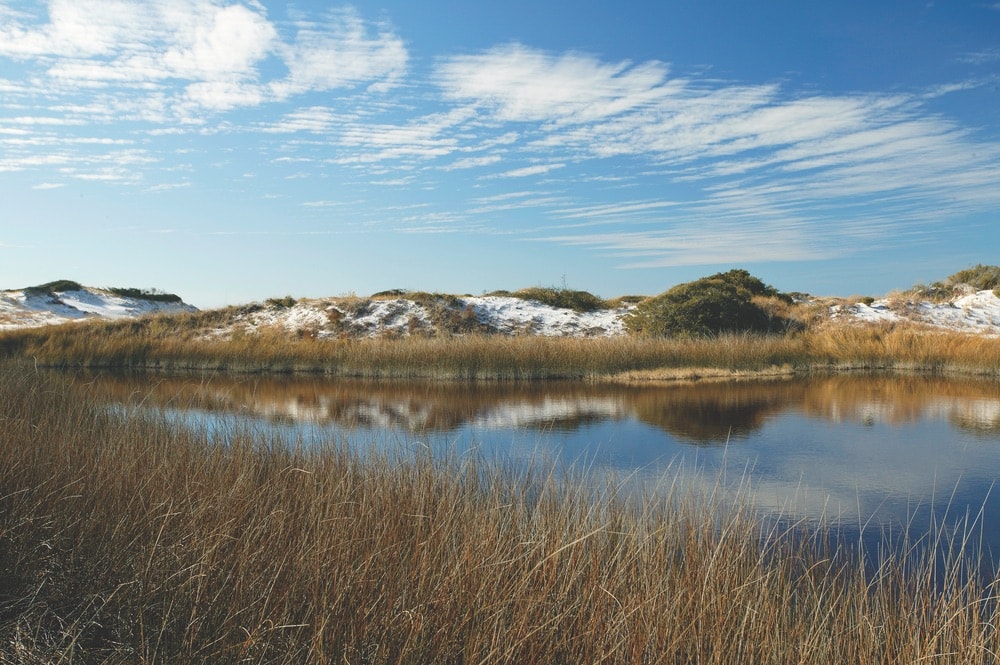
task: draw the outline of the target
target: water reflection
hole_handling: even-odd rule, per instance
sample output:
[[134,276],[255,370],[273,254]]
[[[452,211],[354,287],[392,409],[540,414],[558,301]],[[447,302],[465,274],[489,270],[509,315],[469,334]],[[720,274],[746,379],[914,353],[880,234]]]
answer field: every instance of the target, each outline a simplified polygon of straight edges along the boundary
[[78,378],[116,402],[154,405],[216,417],[252,418],[362,447],[414,444],[442,446],[462,454],[470,449],[507,459],[556,458],[566,461],[585,460],[588,468],[610,479],[625,478],[633,484],[658,483],[666,472],[683,475],[684,483],[713,485],[721,475],[738,480],[750,473],[756,503],[764,510],[878,527],[910,521],[925,528],[933,511],[961,514],[983,510],[986,543],[1000,554],[1000,505],[989,496],[1000,465],[1000,383],[925,376],[838,376],[750,382],[655,385],[594,385],[582,383],[550,383],[526,385],[375,382],[290,378],[205,376],[183,377],[92,375]]
[[333,424],[346,428],[392,428],[418,433],[455,431],[468,426],[490,429],[521,428],[571,432],[602,421],[637,420],[657,428],[678,439],[703,446],[749,438],[764,428],[768,420],[794,411],[833,423],[884,424],[899,426],[924,420],[946,420],[957,428],[989,437],[1000,435],[1000,383],[917,376],[830,376],[815,378],[733,382],[711,382],[647,386],[588,384],[572,382],[522,384],[352,381],[295,378],[206,376],[188,377],[100,374],[82,378],[104,395],[118,402],[143,402],[161,406],[238,413],[276,420]]

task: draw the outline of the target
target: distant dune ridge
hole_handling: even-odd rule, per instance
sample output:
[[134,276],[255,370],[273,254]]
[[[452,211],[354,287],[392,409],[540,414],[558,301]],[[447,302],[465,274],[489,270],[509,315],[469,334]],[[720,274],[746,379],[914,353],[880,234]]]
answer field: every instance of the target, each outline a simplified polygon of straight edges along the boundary
[[[279,329],[322,337],[404,335],[438,330],[582,337],[626,335],[623,318],[634,309],[637,298],[622,299],[584,308],[545,303],[531,297],[544,289],[526,289],[522,292],[477,296],[458,296],[397,290],[367,297],[348,296],[310,299],[275,299],[217,310],[217,323],[207,334],[220,337],[266,329]],[[194,313],[200,310],[175,295],[154,290],[84,286],[68,279],[37,286],[0,291],[0,330],[36,327],[86,320],[134,318],[156,314]],[[919,288],[881,298],[816,298],[798,293],[798,304],[823,312],[830,321],[883,323],[910,322],[944,329],[1000,336],[1000,298],[993,289],[952,288],[948,293],[932,293]]]
[[182,301],[178,296],[157,291],[128,288],[99,288],[84,286],[70,280],[60,280],[42,285],[20,289],[0,291],[0,329],[35,327],[96,318],[107,319],[130,318],[159,313],[196,312],[197,308]]

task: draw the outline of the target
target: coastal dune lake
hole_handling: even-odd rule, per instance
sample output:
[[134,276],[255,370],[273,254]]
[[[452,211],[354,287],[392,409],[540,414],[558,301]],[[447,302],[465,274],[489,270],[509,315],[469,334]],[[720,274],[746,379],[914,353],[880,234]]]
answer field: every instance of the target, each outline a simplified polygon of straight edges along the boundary
[[622,487],[622,493],[667,491],[674,484],[742,490],[764,514],[830,524],[864,538],[899,532],[908,527],[918,534],[927,533],[928,525],[966,519],[982,527],[975,531],[993,561],[1000,559],[1000,498],[990,492],[1000,472],[1000,382],[915,375],[843,375],[758,381],[673,383],[629,385],[554,382],[533,384],[352,381],[317,378],[208,375],[184,376],[89,374],[74,377],[125,408],[161,408],[172,417],[207,428],[241,425],[277,430],[297,445],[342,444],[363,453],[374,450],[406,455],[425,451],[519,464],[536,463],[571,467],[596,481]]

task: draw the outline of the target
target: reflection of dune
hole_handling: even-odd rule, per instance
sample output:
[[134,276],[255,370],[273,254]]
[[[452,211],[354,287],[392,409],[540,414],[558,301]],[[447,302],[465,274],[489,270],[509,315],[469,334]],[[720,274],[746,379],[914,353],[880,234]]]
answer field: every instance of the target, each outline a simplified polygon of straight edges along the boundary
[[722,443],[728,440],[742,438],[760,429],[769,416],[780,412],[800,402],[804,387],[799,381],[770,381],[764,382],[713,383],[678,386],[644,391],[634,397],[633,406],[637,418],[673,435],[694,443]]
[[173,377],[97,374],[85,378],[116,401],[149,403],[177,408],[194,407],[216,411],[239,412],[294,422],[334,423],[346,428],[391,428],[419,432],[452,431],[467,425],[482,429],[553,429],[568,432],[594,422],[634,418],[689,443],[717,443],[745,438],[762,428],[768,420],[792,409],[824,421],[900,425],[930,418],[947,421],[966,430],[989,433],[1000,432],[1000,384],[988,381],[959,381],[938,377],[910,376],[832,376],[785,380],[650,386],[628,386],[554,382],[527,384],[471,384],[436,382],[374,382],[286,377]]
[[808,415],[836,422],[900,425],[927,419],[945,420],[967,429],[986,432],[1000,432],[1000,384],[993,381],[957,380],[941,377],[907,376],[842,376],[809,381],[803,408]]
[[975,399],[958,401],[950,403],[949,421],[962,429],[991,434],[1000,432],[1000,399]]
[[333,423],[346,428],[392,428],[417,432],[450,431],[469,425],[486,429],[537,428],[570,431],[592,422],[625,418],[630,413],[622,390],[578,383],[506,384],[470,384],[439,382],[380,382],[266,377],[238,378],[214,376],[209,379],[190,377],[171,378],[103,375],[86,378],[111,398],[123,402],[136,401],[178,408],[186,407],[251,414],[271,419],[318,423]]
[[579,396],[575,397],[547,396],[539,402],[502,404],[482,412],[470,423],[475,427],[485,429],[505,429],[530,428],[545,426],[563,430],[573,429],[582,424],[600,421],[621,419],[627,415],[622,399],[613,396],[605,397]]

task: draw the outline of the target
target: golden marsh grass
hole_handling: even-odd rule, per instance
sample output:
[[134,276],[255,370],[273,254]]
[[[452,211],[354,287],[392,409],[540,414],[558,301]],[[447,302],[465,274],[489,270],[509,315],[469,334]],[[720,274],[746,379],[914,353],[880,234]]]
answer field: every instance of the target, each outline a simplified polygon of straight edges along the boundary
[[127,368],[217,370],[236,372],[308,372],[348,377],[519,380],[593,378],[639,381],[715,377],[726,378],[832,369],[895,369],[994,375],[1000,372],[1000,345],[994,337],[938,331],[907,325],[825,325],[782,336],[739,334],[706,338],[656,339],[631,336],[592,338],[486,335],[479,334],[358,339],[311,338],[272,329],[225,339],[206,339],[202,333],[205,322],[190,315],[154,317],[128,322],[96,322],[0,333],[0,355],[28,358],[41,365]]
[[5,662],[286,663],[570,662],[645,663],[980,663],[994,660],[999,648],[995,586],[980,578],[974,551],[958,545],[940,557],[915,545],[867,562],[856,550],[835,548],[824,534],[762,522],[743,501],[680,491],[668,477],[655,500],[627,501],[554,480],[544,467],[529,468],[523,475],[482,461],[358,456],[340,446],[303,450],[269,432],[239,427],[210,431],[182,428],[155,412],[106,408],[84,385],[37,374],[30,363],[0,363],[0,651]]

